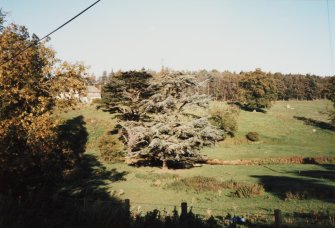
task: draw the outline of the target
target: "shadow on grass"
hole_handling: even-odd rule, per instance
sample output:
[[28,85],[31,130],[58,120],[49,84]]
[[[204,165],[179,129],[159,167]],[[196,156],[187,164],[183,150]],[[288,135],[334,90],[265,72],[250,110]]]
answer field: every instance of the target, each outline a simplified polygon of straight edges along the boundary
[[108,184],[114,182],[121,181],[125,180],[124,176],[127,175],[127,172],[120,172],[115,169],[108,170],[99,162],[95,156],[91,155],[84,155],[82,160],[80,166],[74,173],[69,175],[68,179],[61,183],[58,188],[59,190],[56,192],[56,196],[60,196],[71,197],[88,200],[114,200],[110,196],[108,188]]
[[334,201],[335,194],[335,190],[332,186],[325,184],[321,183],[317,180],[312,180],[304,179],[293,177],[281,176],[259,175],[252,176],[253,177],[259,179],[259,182],[264,186],[266,191],[284,200],[295,199],[317,199],[322,200],[326,202]]
[[296,172],[294,172],[297,176],[301,176],[313,178],[324,179],[335,181],[335,165],[331,164],[326,164],[322,165],[318,165],[326,169],[328,170],[308,170]]
[[129,208],[122,201],[108,193],[108,184],[118,181],[122,181],[127,172],[118,172],[116,169],[108,170],[101,164],[95,156],[84,154],[88,138],[88,134],[83,116],[78,116],[63,123],[57,130],[60,137],[60,142],[64,148],[69,148],[73,151],[65,155],[65,162],[73,162],[72,169],[65,168],[62,170],[64,178],[55,180],[56,183],[44,183],[45,186],[26,193],[27,197],[0,195],[0,227],[127,227],[129,224]]
[[302,121],[307,125],[314,126],[319,128],[328,130],[333,131],[335,131],[335,126],[334,126],[329,123],[322,121],[316,120],[309,118],[298,116],[294,116],[295,119]]
[[61,125],[58,127],[57,131],[63,144],[67,144],[71,150],[75,152],[75,153],[79,158],[84,153],[86,148],[86,144],[88,140],[88,133],[86,129],[85,124],[84,118],[82,115],[75,117],[66,121]]
[[266,114],[267,112],[267,110],[262,108],[252,108],[242,104],[238,102],[233,102],[229,104],[233,104],[239,107],[241,110],[250,112],[254,112],[254,111]]
[[75,162],[73,169],[69,170],[64,169],[64,179],[42,190],[27,193],[28,197],[20,197],[9,195],[0,195],[0,227],[10,227],[15,228],[19,227],[32,228],[46,227],[50,228],[67,227],[71,228],[74,227],[86,228],[97,227],[116,227],[132,227],[141,228],[149,227],[174,228],[219,227],[213,217],[206,220],[190,212],[178,215],[177,209],[173,211],[173,216],[169,216],[163,211],[154,210],[148,212],[142,217],[139,213],[136,217],[130,216],[130,201],[124,202],[109,193],[109,185],[115,182],[125,180],[126,172],[120,172],[115,169],[108,170],[94,155],[83,154],[85,150],[88,137],[83,116],[79,116],[65,122],[58,129],[61,138],[60,142],[68,146],[76,152],[74,156],[78,158],[69,160]]

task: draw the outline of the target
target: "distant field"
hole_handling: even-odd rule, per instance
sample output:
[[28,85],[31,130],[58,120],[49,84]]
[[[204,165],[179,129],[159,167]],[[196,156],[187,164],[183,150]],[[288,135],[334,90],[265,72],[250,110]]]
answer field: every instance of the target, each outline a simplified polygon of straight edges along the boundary
[[[157,208],[171,211],[174,205],[179,206],[181,201],[186,201],[193,207],[193,211],[205,215],[211,214],[218,215],[224,215],[228,212],[241,215],[252,214],[267,217],[268,214],[272,214],[274,209],[279,208],[285,212],[291,213],[295,212],[328,211],[335,213],[335,181],[335,168],[334,164],[315,165],[311,164],[276,164],[263,166],[259,165],[239,166],[215,166],[207,165],[185,170],[172,170],[164,171],[159,168],[151,167],[136,168],[121,164],[110,164],[100,161],[105,168],[117,174],[119,178],[104,178],[104,184],[110,194],[121,199],[130,198],[132,210],[139,211],[151,210]],[[235,139],[229,139],[210,148],[205,148],[201,151],[210,158],[215,158],[227,160],[246,159],[258,159],[274,157],[303,156],[335,156],[335,132],[327,129],[320,122],[327,122],[326,118],[318,112],[331,105],[330,101],[301,101],[277,102],[267,114],[241,111],[238,121],[239,129]],[[114,121],[109,114],[98,110],[93,105],[74,110],[62,115],[65,120],[82,115],[86,123],[85,126],[89,135],[86,154],[98,156],[97,139],[114,126]],[[204,177],[212,177],[214,182],[220,183],[232,180],[238,183],[247,185],[262,184],[266,190],[263,194],[245,198],[239,198],[231,196],[235,189],[204,190],[182,186],[178,189],[178,183],[197,176]],[[261,142],[253,144],[244,141],[244,135],[250,131],[256,131],[260,134]],[[319,126],[308,125],[302,120],[297,119],[302,117],[307,118]],[[291,108],[287,108],[288,103]]]
[[[300,156],[312,157],[321,156],[335,156],[335,135],[334,131],[328,130],[314,125],[308,125],[302,120],[296,119],[303,117],[313,121],[327,122],[326,116],[321,114],[320,111],[324,111],[327,106],[331,107],[332,103],[324,100],[318,100],[316,101],[278,101],[266,114],[258,112],[249,112],[241,111],[238,121],[238,132],[235,139],[229,139],[210,148],[205,148],[202,152],[212,158],[216,158],[228,160],[243,159],[251,159],[273,157]],[[245,135],[251,131],[259,132],[261,141],[260,143],[249,143],[245,140]],[[286,108],[288,104],[290,108]]]

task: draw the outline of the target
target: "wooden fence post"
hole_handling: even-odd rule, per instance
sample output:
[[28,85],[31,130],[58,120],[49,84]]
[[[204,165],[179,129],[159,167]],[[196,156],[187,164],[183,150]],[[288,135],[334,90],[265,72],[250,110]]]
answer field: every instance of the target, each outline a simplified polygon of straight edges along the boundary
[[274,211],[275,223],[275,227],[281,227],[282,225],[282,214],[280,209],[275,209]]

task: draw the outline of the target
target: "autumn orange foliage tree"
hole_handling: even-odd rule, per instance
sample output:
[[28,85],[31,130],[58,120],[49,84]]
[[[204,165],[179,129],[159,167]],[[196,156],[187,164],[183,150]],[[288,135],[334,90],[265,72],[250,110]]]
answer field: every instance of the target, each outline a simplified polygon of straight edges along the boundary
[[[53,50],[45,46],[45,43],[37,43],[38,39],[35,35],[30,36],[26,27],[12,24],[5,27],[1,25],[0,36],[0,160],[0,192],[5,193],[9,191],[14,192],[23,192],[28,187],[40,186],[47,182],[60,178],[65,171],[73,168],[79,158],[79,155],[74,156],[77,152],[66,146],[58,132],[58,122],[52,115],[52,111],[59,106],[63,107],[73,105],[76,100],[76,96],[66,96],[66,99],[58,99],[61,94],[79,94],[85,89],[82,77],[86,68],[79,64],[72,65],[68,63],[58,61]],[[32,46],[21,54],[17,55],[21,50],[30,46]],[[0,15],[2,24],[4,17]]]

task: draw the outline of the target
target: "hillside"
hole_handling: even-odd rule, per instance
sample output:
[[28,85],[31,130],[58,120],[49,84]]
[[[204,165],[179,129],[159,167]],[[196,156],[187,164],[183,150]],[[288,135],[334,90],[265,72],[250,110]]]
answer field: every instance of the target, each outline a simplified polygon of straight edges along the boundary
[[[288,213],[318,211],[324,212],[328,211],[335,212],[334,201],[334,164],[274,164],[238,166],[221,166],[205,165],[191,169],[183,170],[172,170],[164,171],[159,168],[151,167],[132,167],[122,163],[110,164],[100,160],[105,170],[112,171],[118,178],[105,178],[103,185],[112,196],[130,200],[133,211],[144,211],[156,208],[170,211],[182,201],[186,201],[193,206],[193,211],[204,215],[208,214],[221,215],[229,212],[241,215],[253,214],[261,217],[268,218],[275,208],[279,208]],[[241,111],[238,121],[239,129],[236,137],[229,139],[212,147],[203,149],[203,153],[211,159],[233,160],[242,159],[267,159],[277,157],[285,158],[297,156],[306,157],[329,157],[334,156],[335,133],[326,123],[327,119],[319,112],[332,104],[328,101],[322,100],[314,101],[278,101],[268,113],[258,113]],[[98,139],[112,128],[114,121],[110,114],[97,110],[92,106],[84,107],[71,111],[62,116],[65,120],[79,116],[83,116],[84,126],[89,134],[86,153],[88,155],[99,156]],[[250,194],[246,197],[236,197],[243,186],[247,187],[259,184],[265,188]],[[251,143],[244,139],[244,135],[250,131],[257,131],[260,135],[261,142],[257,143]],[[230,182],[235,182],[234,186],[227,186]]]

